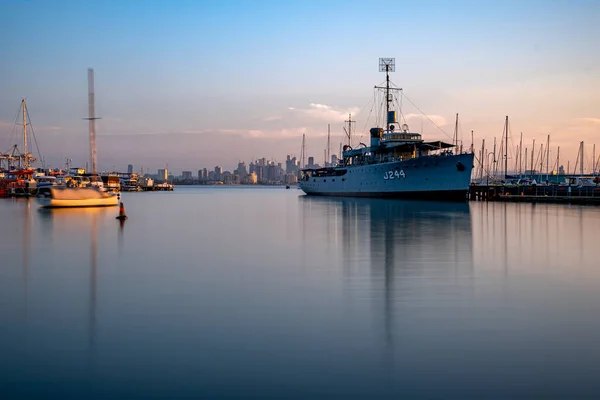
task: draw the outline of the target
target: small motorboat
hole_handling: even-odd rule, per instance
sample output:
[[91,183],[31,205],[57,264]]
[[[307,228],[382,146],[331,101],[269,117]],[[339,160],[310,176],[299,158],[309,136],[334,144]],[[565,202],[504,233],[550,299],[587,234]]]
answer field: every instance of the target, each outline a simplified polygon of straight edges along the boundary
[[119,195],[96,187],[77,188],[59,187],[53,186],[51,187],[44,187],[39,189],[38,194],[36,198],[41,207],[47,208],[86,207],[94,207],[117,206],[119,203]]

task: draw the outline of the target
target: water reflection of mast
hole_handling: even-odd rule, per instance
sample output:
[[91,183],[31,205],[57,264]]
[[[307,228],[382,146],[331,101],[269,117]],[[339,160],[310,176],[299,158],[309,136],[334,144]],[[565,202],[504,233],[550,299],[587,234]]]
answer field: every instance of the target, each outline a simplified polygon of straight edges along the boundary
[[89,345],[91,349],[95,341],[96,327],[96,307],[97,285],[96,281],[97,277],[97,217],[96,213],[91,213],[92,223],[91,240],[90,285],[89,319]]
[[[384,352],[384,358],[389,363],[393,363],[395,359],[394,354],[394,308],[395,264],[397,240],[398,236],[394,227],[396,222],[400,219],[397,214],[398,211],[402,212],[400,204],[392,201],[373,201],[365,205],[369,218],[369,224],[370,230],[369,234],[371,263],[371,267],[375,273],[375,277],[382,276],[383,280],[382,284],[383,288],[383,325],[385,341]],[[405,220],[403,225],[407,230],[411,230],[411,222]],[[404,254],[399,254],[399,260],[405,260]],[[381,282],[376,278],[374,282]],[[383,271],[379,270],[383,266]],[[402,251],[402,247],[398,248]]]
[[[395,238],[394,231],[392,223],[393,219],[389,212],[388,212],[385,219],[384,237],[383,237],[385,253],[384,254],[384,285],[385,289],[384,298],[384,311],[385,325],[386,343],[390,348],[390,360],[395,360],[391,353],[393,352],[393,300],[394,266],[394,260]],[[389,211],[389,204],[385,206]]]
[[29,258],[30,236],[30,202],[28,198],[24,208],[24,222],[25,220],[23,239],[23,277],[25,285],[25,289],[27,290],[28,275],[29,263]]
[[31,203],[29,199],[27,199],[25,204],[24,211],[24,225],[23,240],[22,269],[23,288],[24,296],[24,302],[23,300],[24,308],[24,317],[27,318],[28,298],[28,286],[29,264],[30,236],[30,221]]

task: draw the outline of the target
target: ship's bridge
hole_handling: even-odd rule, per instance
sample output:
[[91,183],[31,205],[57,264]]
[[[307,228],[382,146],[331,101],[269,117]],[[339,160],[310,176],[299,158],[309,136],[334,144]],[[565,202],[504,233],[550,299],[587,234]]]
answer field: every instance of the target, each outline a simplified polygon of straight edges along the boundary
[[422,140],[421,134],[412,132],[410,132],[407,124],[403,124],[401,128],[402,130],[397,132],[394,130],[395,126],[395,113],[390,113],[394,115],[389,116],[389,123],[390,121],[389,130],[384,131],[381,138],[381,142],[410,142],[412,143],[417,142],[421,142]]
[[405,132],[395,132],[387,132],[382,135],[382,141],[408,141],[413,142],[418,141],[422,141],[421,134],[417,133]]

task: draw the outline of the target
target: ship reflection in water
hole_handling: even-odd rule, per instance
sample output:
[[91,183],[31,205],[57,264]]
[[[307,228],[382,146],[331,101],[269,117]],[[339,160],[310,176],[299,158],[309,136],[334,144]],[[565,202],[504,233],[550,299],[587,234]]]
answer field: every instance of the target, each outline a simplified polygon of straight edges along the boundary
[[[379,346],[381,364],[367,374],[372,390],[381,395],[403,395],[427,398],[500,398],[567,397],[590,398],[600,394],[600,385],[595,377],[600,371],[600,354],[595,343],[600,330],[600,323],[594,310],[600,302],[600,277],[593,242],[595,228],[600,222],[600,210],[593,208],[546,205],[479,203],[449,203],[302,197],[303,221],[312,221],[313,226],[304,226],[304,232],[328,232],[321,240],[341,244],[347,297],[353,305],[352,317],[360,320],[386,339],[366,338],[360,346],[374,350]],[[358,299],[368,300],[372,308],[360,310]],[[366,359],[363,354],[362,367],[368,369]]]
[[[361,311],[370,315],[367,322],[372,330],[379,333],[378,339],[361,344],[366,347],[381,346],[374,354],[380,354],[379,371],[372,373],[382,380],[378,391],[382,395],[397,393],[416,394],[430,385],[429,380],[433,377],[446,380],[437,373],[452,374],[452,371],[438,371],[445,369],[436,358],[447,359],[440,351],[448,352],[446,335],[451,334],[462,313],[456,314],[456,308],[462,309],[472,301],[473,252],[472,224],[469,203],[343,198],[323,198],[306,196],[301,198],[305,213],[322,218],[310,218],[305,214],[303,221],[313,221],[317,224],[326,223],[329,237],[337,237],[342,251],[342,261],[349,300],[359,298],[367,300],[369,308]],[[307,229],[313,232],[323,229],[314,226]],[[379,364],[376,357],[373,365]]]
[[152,397],[325,398],[599,398],[600,352],[596,344],[600,331],[597,312],[600,301],[600,271],[597,260],[596,239],[600,208],[491,203],[451,203],[297,196],[292,190],[228,188],[183,188],[174,195],[125,195],[130,218],[120,226],[115,209],[41,210],[26,200],[0,202],[0,221],[11,229],[0,230],[0,391],[2,398],[52,397],[95,398]]

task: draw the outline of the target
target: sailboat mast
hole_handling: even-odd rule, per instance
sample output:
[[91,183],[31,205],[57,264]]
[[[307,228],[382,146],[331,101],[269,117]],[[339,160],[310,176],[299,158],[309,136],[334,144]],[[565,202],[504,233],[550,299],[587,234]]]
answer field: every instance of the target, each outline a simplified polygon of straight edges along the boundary
[[330,147],[331,149],[330,140],[330,124],[328,124],[328,128],[327,145],[327,150],[325,166],[326,166],[328,162],[330,162],[331,159],[330,154]]
[[584,173],[584,143],[582,140],[580,143],[580,151],[581,155],[580,162],[580,175],[583,175]]
[[484,170],[484,158],[487,159],[487,157],[485,153],[485,137],[482,141],[481,153],[480,162],[481,169],[480,176],[481,180],[483,178]]
[[497,168],[496,149],[496,137],[494,137],[493,155],[493,175],[495,178],[496,174]]
[[22,107],[23,129],[23,151],[24,163],[24,167],[27,168],[29,167],[29,161],[27,143],[27,114],[25,100],[26,99],[22,99]]
[[92,174],[97,174],[97,160],[96,149],[95,126],[95,120],[97,119],[95,116],[94,91],[94,70],[90,67],[88,70],[88,109],[89,131],[90,153],[91,170]]
[[550,135],[548,135],[547,140],[547,144],[546,148],[547,152],[546,161],[546,170],[547,180],[548,178],[550,173],[549,168],[550,145],[549,147],[550,140]]
[[531,172],[532,177],[533,176],[534,172],[534,167],[535,169],[534,162],[535,144],[535,139],[533,139],[532,149],[531,156],[531,162],[530,166],[532,174]]
[[301,157],[301,169],[305,168],[305,134],[303,134],[302,138]]
[[595,159],[595,144],[593,144],[593,148],[592,165],[592,175],[595,175],[596,168]]
[[544,151],[543,142],[540,146],[540,154],[539,152],[540,158],[540,167],[539,171],[538,176],[541,181],[543,172],[544,152],[543,149]]
[[523,136],[522,131],[520,135],[519,154],[519,175],[522,175],[523,172],[522,167],[522,158],[523,154],[522,147],[522,140]]
[[506,116],[505,121],[505,168],[505,178],[507,178],[508,174],[508,127],[508,116]]

